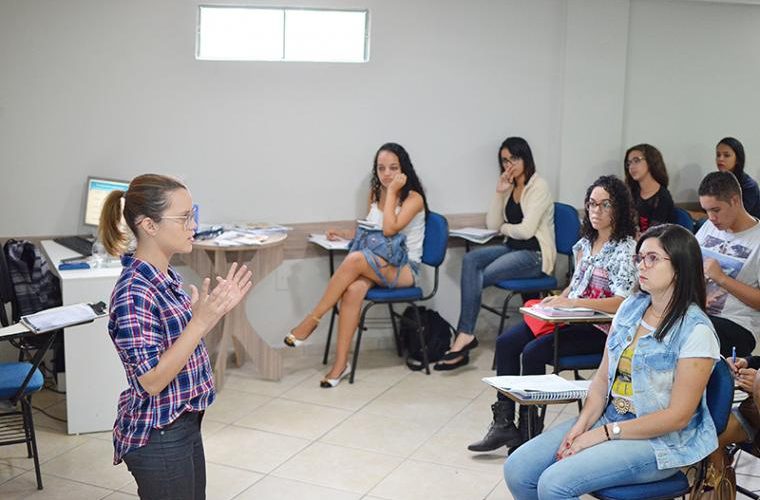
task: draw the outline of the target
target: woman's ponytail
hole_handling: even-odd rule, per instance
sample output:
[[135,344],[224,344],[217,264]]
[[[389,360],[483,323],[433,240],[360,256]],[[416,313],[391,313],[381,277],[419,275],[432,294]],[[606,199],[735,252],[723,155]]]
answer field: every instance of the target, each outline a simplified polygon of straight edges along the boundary
[[109,193],[104,202],[101,213],[99,225],[99,237],[101,242],[106,250],[110,255],[117,256],[121,255],[125,250],[128,243],[128,237],[121,228],[122,214],[122,198],[125,194],[124,191],[116,190]]

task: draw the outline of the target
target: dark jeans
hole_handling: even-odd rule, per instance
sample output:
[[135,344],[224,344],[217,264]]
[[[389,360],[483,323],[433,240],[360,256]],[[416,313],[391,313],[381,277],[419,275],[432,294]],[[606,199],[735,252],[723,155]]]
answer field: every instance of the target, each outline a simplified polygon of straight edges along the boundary
[[138,494],[141,500],[205,500],[206,475],[205,468],[205,459],[200,429],[203,413],[186,412],[171,424],[162,429],[154,429],[151,433],[149,441],[145,446],[129,452],[123,459],[138,484]]
[[[496,347],[496,357],[497,375],[538,375],[545,374],[545,366],[553,362],[554,334],[546,334],[539,337],[535,337],[525,322],[521,322],[506,330],[497,338]],[[561,327],[562,342],[560,346],[562,355],[575,355],[599,353],[603,352],[607,338],[604,332],[589,324],[576,324]],[[498,392],[498,399],[507,403],[507,417],[514,421],[515,402]]]
[[742,357],[749,356],[755,348],[756,342],[752,333],[736,323],[725,318],[709,315],[709,317],[717,333],[720,345],[720,353],[726,358],[732,357],[732,348],[735,347],[737,356]]

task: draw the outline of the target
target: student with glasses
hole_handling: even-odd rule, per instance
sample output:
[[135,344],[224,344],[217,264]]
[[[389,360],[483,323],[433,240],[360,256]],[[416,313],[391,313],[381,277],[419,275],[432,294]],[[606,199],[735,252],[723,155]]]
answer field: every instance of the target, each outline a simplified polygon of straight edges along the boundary
[[674,203],[668,188],[668,173],[660,151],[656,148],[648,144],[639,144],[628,149],[624,158],[625,181],[631,192],[638,215],[639,231],[643,233],[650,227],[663,223],[675,222]]
[[666,224],[651,228],[642,235],[636,247],[639,289],[620,305],[612,324],[601,364],[595,374],[580,415],[529,441],[509,456],[504,465],[505,482],[515,499],[546,498],[577,499],[588,493],[610,487],[662,480],[708,456],[717,447],[716,429],[707,406],[705,390],[715,363],[720,357],[715,331],[704,310],[706,297],[700,248],[694,236],[680,225]]
[[[588,188],[584,201],[585,211],[581,231],[581,239],[574,245],[575,269],[570,284],[560,295],[545,298],[542,303],[551,307],[585,307],[614,314],[624,299],[630,295],[637,280],[637,274],[633,259],[636,229],[634,208],[629,190],[621,180],[614,176],[602,176]],[[496,347],[497,375],[536,375],[545,373],[545,365],[553,361],[554,333],[534,333],[524,320],[506,330],[497,338]],[[526,440],[529,414],[528,407],[520,407],[518,426],[514,425],[515,403],[501,393],[497,393],[498,400],[492,405],[493,419],[484,439],[468,446],[468,450],[478,452],[491,451],[505,446],[512,448],[519,446]],[[572,324],[561,327],[563,338],[568,340],[562,344],[562,355],[579,355],[603,352],[609,325]]]
[[205,499],[205,460],[200,429],[203,412],[215,399],[213,376],[204,338],[223,316],[239,303],[251,287],[251,272],[244,266],[233,264],[226,277],[217,277],[212,291],[209,277],[204,280],[200,291],[190,284],[190,296],[183,290],[181,277],[169,264],[173,255],[191,252],[195,226],[195,213],[189,189],[177,179],[148,173],[132,180],[127,191],[112,191],[104,202],[99,228],[101,240],[109,254],[123,254],[129,237],[121,227],[122,219],[137,239],[135,254],[122,255],[123,271],[112,292],[108,330],[126,373],[128,387],[120,395],[113,434],[115,466],[123,460],[136,480],[140,499]]
[[437,370],[452,370],[469,363],[469,351],[479,345],[474,333],[483,289],[504,280],[539,277],[542,272],[552,274],[556,257],[553,199],[547,182],[537,174],[531,150],[527,142],[519,137],[509,137],[500,146],[498,155],[500,174],[486,219],[488,229],[497,230],[505,237],[502,245],[480,248],[465,254],[462,265],[461,278],[461,304],[456,336],[449,352],[433,367]]

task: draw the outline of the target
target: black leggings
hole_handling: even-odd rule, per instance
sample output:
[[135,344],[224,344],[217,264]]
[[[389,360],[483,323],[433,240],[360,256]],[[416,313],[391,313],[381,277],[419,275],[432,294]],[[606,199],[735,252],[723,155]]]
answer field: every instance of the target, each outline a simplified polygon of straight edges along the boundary
[[709,317],[713,324],[716,330],[720,344],[720,354],[727,358],[732,357],[732,348],[736,347],[736,355],[740,357],[745,357],[750,355],[755,348],[756,342],[752,333],[746,329],[730,320],[720,317],[710,315]]

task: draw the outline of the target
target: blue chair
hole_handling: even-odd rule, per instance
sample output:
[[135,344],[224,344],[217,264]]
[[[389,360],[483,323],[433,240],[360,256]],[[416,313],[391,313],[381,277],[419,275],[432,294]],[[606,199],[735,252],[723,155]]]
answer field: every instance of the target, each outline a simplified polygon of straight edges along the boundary
[[674,223],[679,225],[687,229],[691,232],[694,232],[694,221],[689,213],[685,209],[678,207],[674,207]]
[[[429,364],[421,319],[415,302],[428,300],[436,294],[439,282],[439,267],[443,262],[446,254],[448,241],[448,222],[444,216],[430,211],[426,218],[425,233],[423,246],[422,263],[434,268],[434,283],[431,291],[426,295],[420,287],[389,288],[377,287],[370,288],[365,298],[366,303],[362,310],[356,336],[352,367],[349,382],[353,383],[357,366],[362,334],[366,329],[365,324],[366,315],[369,309],[378,304],[386,304],[389,309],[398,355],[402,356],[400,333],[395,318],[402,320],[402,316],[394,311],[393,305],[403,303],[412,306],[415,316],[415,321],[424,357],[423,361],[426,373],[430,374]],[[328,332],[323,361],[326,365],[332,334],[332,322]]]
[[[689,491],[690,487],[688,479],[683,472],[679,472],[664,480],[641,484],[618,486],[604,489],[592,493],[592,496],[601,500],[667,500],[685,496]],[[716,363],[707,386],[706,391],[707,405],[716,428],[717,433],[720,434],[725,430],[732,407],[734,392],[734,380],[727,362],[722,359]]]
[[[580,221],[578,213],[574,207],[563,203],[554,202],[554,211],[555,242],[557,253],[568,256],[569,263],[567,279],[572,275],[574,265],[572,247],[579,240],[580,229]],[[495,286],[508,292],[500,311],[494,307],[483,304],[480,307],[501,316],[498,334],[503,331],[505,321],[508,317],[507,310],[510,301],[516,294],[541,294],[558,288],[557,278],[543,273],[538,278],[510,279],[498,282]]]

